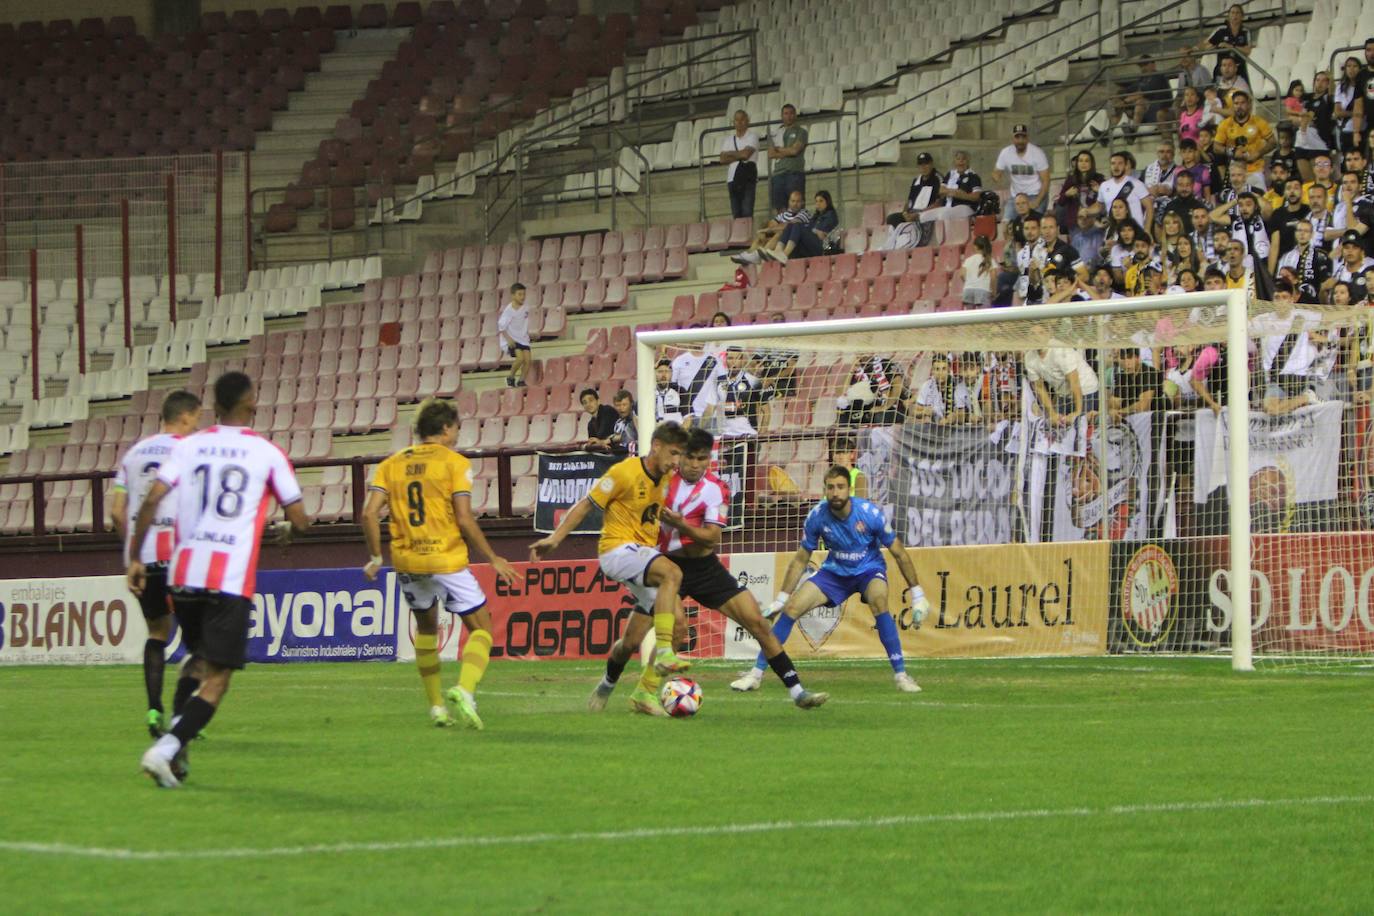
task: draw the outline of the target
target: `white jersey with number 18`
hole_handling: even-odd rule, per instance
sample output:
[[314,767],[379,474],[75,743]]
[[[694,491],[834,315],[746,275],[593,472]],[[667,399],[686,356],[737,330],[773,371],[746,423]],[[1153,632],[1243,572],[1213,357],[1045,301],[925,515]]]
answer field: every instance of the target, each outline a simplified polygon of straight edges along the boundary
[[283,507],[301,500],[301,491],[289,459],[277,446],[245,427],[214,426],[181,440],[158,472],[158,479],[175,490],[166,498],[176,500],[176,547],[171,562],[170,583],[173,587],[207,589],[252,598],[262,530],[275,498]]
[[[126,566],[130,560],[130,547],[135,521],[145,498],[162,464],[167,460],[182,437],[167,433],[158,433],[135,443],[120,459],[114,480],[115,490],[127,492],[126,515],[128,521],[124,549],[124,561]],[[162,502],[143,543],[139,560],[145,564],[166,563],[171,559],[174,543],[173,497],[169,495]]]

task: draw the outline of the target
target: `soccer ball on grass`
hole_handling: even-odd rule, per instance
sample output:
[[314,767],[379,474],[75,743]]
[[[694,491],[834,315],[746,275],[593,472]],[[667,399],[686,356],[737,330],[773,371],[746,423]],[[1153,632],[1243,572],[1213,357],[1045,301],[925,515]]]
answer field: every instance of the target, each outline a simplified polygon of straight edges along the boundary
[[664,709],[671,717],[689,717],[695,715],[699,709],[703,699],[701,690],[697,682],[684,678],[675,678],[666,682],[660,690],[659,698]]

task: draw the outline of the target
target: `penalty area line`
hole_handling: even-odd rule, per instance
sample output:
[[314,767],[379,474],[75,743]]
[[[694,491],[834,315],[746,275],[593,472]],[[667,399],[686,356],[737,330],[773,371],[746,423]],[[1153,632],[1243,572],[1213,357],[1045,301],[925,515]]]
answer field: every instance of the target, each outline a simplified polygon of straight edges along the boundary
[[108,860],[141,861],[249,859],[361,853],[384,853],[446,849],[536,845],[556,843],[620,842],[673,837],[707,837],[744,835],[803,830],[862,830],[944,824],[983,823],[1062,818],[1111,818],[1158,814],[1185,814],[1254,809],[1323,807],[1374,803],[1374,795],[1267,799],[1222,799],[1108,806],[958,812],[888,816],[882,817],[779,821],[600,831],[546,832],[508,835],[460,836],[398,841],[352,842],[290,846],[148,850],[55,843],[0,840],[0,852]]

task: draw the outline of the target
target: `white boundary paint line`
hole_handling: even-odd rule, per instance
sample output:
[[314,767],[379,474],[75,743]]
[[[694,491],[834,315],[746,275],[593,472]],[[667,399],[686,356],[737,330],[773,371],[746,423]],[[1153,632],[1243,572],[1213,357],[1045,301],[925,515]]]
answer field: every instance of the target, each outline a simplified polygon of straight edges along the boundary
[[509,835],[460,836],[398,841],[359,842],[256,848],[249,847],[155,850],[83,846],[71,844],[0,840],[0,852],[92,859],[138,861],[251,859],[378,852],[382,853],[482,847],[524,846],[557,843],[615,842],[676,837],[732,836],[803,830],[861,830],[954,823],[982,823],[1061,818],[1112,818],[1154,814],[1191,813],[1289,807],[1320,807],[1374,803],[1374,795],[1268,799],[1258,798],[1071,808],[960,812],[863,818],[841,818],[804,821],[779,821],[602,831],[547,832]]

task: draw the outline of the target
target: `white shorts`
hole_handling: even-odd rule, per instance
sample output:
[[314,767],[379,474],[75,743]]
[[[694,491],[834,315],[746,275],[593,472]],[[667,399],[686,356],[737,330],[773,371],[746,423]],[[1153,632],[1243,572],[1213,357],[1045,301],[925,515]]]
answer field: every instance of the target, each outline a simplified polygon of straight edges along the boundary
[[440,574],[420,574],[398,573],[402,593],[411,610],[417,612],[427,611],[438,603],[448,612],[463,616],[480,609],[486,604],[486,596],[470,570],[466,569],[458,573]]
[[624,584],[635,598],[638,610],[651,615],[659,589],[645,585],[644,575],[654,560],[662,555],[657,549],[637,544],[625,544],[599,556],[600,567],[607,576]]

